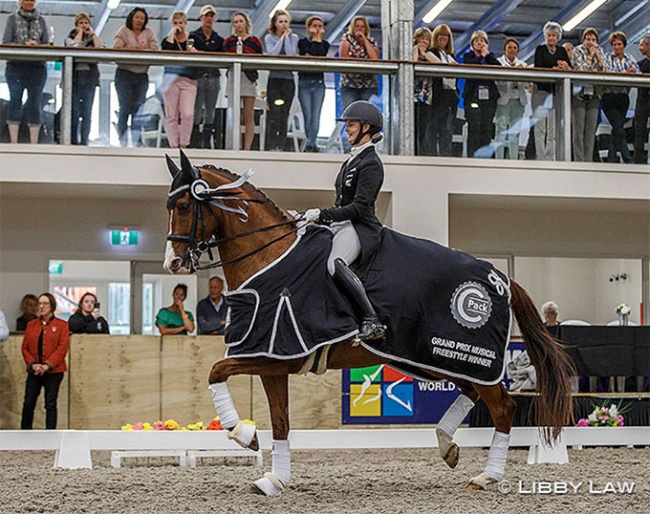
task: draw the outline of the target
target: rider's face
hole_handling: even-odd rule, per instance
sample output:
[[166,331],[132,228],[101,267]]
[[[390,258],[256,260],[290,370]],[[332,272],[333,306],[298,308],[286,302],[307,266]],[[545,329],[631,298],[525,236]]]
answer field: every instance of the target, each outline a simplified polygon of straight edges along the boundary
[[361,125],[359,121],[351,120],[346,123],[345,131],[347,135],[350,142],[355,141],[361,130]]

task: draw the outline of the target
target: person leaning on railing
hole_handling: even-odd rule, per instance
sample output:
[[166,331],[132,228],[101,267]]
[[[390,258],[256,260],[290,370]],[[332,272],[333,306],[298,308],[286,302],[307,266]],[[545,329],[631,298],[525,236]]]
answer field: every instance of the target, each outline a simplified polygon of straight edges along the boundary
[[[71,144],[88,145],[91,122],[92,110],[95,94],[95,88],[99,86],[100,80],[100,75],[97,63],[79,62],[75,60],[74,68],[72,102],[72,131]],[[89,14],[82,12],[76,15],[74,19],[75,28],[69,34],[65,40],[65,46],[80,48],[97,48],[105,46],[92,28]]]
[[[188,66],[176,65],[165,65],[161,89],[164,100],[164,107],[168,141],[171,148],[185,148],[189,146],[193,127],[194,109],[197,90],[196,77],[196,68]],[[161,43],[162,50],[196,53],[196,48],[188,44],[189,37],[186,31],[187,19],[186,13],[182,11],[175,11],[170,18],[172,26],[169,34]]]
[[[233,34],[224,40],[224,52],[247,54],[262,54],[262,44],[258,37],[251,35],[252,28],[252,24],[250,19],[246,13],[242,12],[237,12],[233,14],[231,19]],[[254,116],[255,100],[257,96],[257,81],[259,77],[259,73],[255,70],[242,70],[240,83],[241,87],[240,94],[243,106],[243,119],[245,128],[244,137],[244,150],[250,150],[253,142],[255,126]],[[237,135],[240,130],[236,130]]]
[[[294,72],[281,70],[279,71],[270,71],[267,86],[267,102],[268,112],[266,126],[266,145],[267,150],[283,151],[287,135],[289,113],[291,108],[295,92]],[[276,55],[298,55],[298,45],[299,37],[290,29],[291,17],[286,10],[277,9],[271,18],[268,28],[269,32],[264,39],[267,54]]]
[[[494,119],[499,93],[494,80],[467,79],[463,95],[465,106],[465,115],[468,124],[467,157],[490,157],[493,153],[490,147],[495,132]],[[471,48],[463,57],[464,64],[483,65],[501,65],[493,53],[489,51],[489,42],[487,34],[481,30],[477,30],[472,34],[470,42]]]
[[[554,93],[554,83],[538,83],[533,86],[532,102],[536,156],[537,160],[547,160],[551,161],[556,159],[556,126],[557,100]],[[538,46],[535,52],[534,63],[534,68],[544,68],[566,70],[571,69],[570,60],[566,49],[557,45],[562,36],[562,27],[556,22],[547,22],[544,27],[545,44]]]
[[[452,143],[460,96],[457,87],[456,79],[452,77],[435,77],[432,83],[433,92],[432,149],[433,155],[440,156],[452,156]],[[457,65],[454,55],[453,33],[447,24],[440,24],[433,29],[431,53],[443,64]]]
[[[600,108],[600,98],[603,89],[588,83],[580,87],[578,93],[572,97],[572,142],[574,161],[579,162],[589,162],[593,161],[595,138]],[[583,31],[581,44],[574,48],[571,59],[572,68],[581,71],[587,71],[602,72],[605,68],[605,58],[604,53],[599,45],[599,36],[596,28],[588,28]]]
[[[625,163],[632,163],[632,158],[627,145],[627,140],[624,126],[630,101],[629,96],[629,87],[612,86],[606,88],[601,100],[601,105],[605,114],[610,122],[612,129],[608,151],[607,162],[618,162],[618,152]],[[635,59],[624,51],[627,44],[627,36],[622,32],[616,31],[608,37],[614,51],[605,55],[605,68],[607,72],[622,73],[640,73],[639,67]]]
[[[304,152],[318,152],[317,141],[321,112],[326,90],[323,72],[313,72],[299,72],[299,83],[298,92],[304,120],[307,143]],[[326,57],[330,47],[329,42],[323,39],[325,33],[323,18],[314,15],[309,17],[305,23],[308,36],[299,40],[298,45],[299,55],[305,55],[321,57]]]
[[[427,156],[433,155],[432,144],[433,99],[432,77],[416,77],[414,87],[415,141],[415,154]],[[419,27],[415,32],[413,36],[413,61],[423,63],[432,63],[439,62],[439,59],[432,54],[431,49],[431,31],[426,27]]]
[[[9,91],[9,100],[7,116],[7,121],[11,143],[17,143],[20,125],[23,115],[29,128],[30,144],[37,144],[40,132],[43,91],[47,76],[45,62],[35,61],[19,61],[11,60],[6,63],[5,74]],[[7,19],[2,44],[24,45],[30,47],[48,44],[50,35],[45,20],[35,8],[36,0],[19,0],[19,6],[16,12],[10,15]],[[27,100],[23,108],[22,99],[25,89],[28,94]]]
[[[144,104],[149,83],[148,70],[150,65],[144,64],[118,64],[115,77],[115,85],[118,97],[119,109],[117,128],[121,144],[126,147],[127,139],[128,120],[131,116],[132,143],[136,145],[139,141],[141,128],[137,115],[140,108]],[[144,50],[158,50],[158,45],[155,33],[147,27],[148,15],[144,8],[136,7],[127,16],[125,25],[116,34],[114,40],[114,48],[119,49]]]

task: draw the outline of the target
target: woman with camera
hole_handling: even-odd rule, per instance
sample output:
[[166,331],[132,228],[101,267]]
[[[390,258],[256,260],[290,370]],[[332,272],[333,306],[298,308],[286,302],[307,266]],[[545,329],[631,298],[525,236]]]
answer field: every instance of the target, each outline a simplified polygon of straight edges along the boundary
[[68,322],[69,330],[72,333],[106,334],[110,334],[108,323],[100,314],[100,304],[97,300],[97,298],[93,293],[87,292],[81,298],[78,305],[78,309],[70,318]]

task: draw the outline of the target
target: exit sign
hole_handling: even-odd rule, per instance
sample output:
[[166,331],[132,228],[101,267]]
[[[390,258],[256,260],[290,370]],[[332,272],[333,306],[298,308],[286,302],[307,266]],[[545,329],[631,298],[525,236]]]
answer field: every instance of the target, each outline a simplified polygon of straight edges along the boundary
[[136,245],[138,244],[138,231],[129,231],[111,230],[111,245],[123,246]]

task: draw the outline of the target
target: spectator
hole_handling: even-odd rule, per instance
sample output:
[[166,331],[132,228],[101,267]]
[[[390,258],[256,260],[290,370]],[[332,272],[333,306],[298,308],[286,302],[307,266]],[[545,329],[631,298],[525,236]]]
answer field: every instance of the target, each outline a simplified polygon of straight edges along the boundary
[[[650,112],[650,88],[645,87],[638,88],[634,119],[634,131],[635,135],[634,144],[634,162],[638,164],[643,164],[647,163],[647,153],[644,149],[645,145],[648,140],[648,120]],[[641,73],[650,74],[650,33],[641,37],[639,44],[639,51],[645,57],[638,63]]]
[[[224,42],[224,52],[251,54],[262,54],[262,42],[255,36],[251,35],[252,25],[250,19],[246,13],[241,12],[237,12],[232,15],[231,19],[233,30],[233,35],[229,36]],[[253,142],[255,125],[254,118],[254,114],[255,100],[257,96],[257,82],[259,75],[256,70],[242,70],[241,79],[241,88],[240,95],[242,99],[244,124],[245,128],[244,137],[244,150],[250,150]]]
[[[434,78],[432,83],[433,93],[433,107],[432,134],[433,138],[432,147],[433,155],[446,156],[452,156],[452,143],[455,123],[458,107],[459,95],[456,85],[456,79],[451,77]],[[439,59],[441,63],[455,65],[457,64],[454,57],[453,36],[450,28],[445,24],[440,24],[434,28],[432,35],[432,54]]]
[[209,281],[209,295],[198,303],[197,310],[198,335],[224,335],[226,322],[227,304],[225,299],[222,295],[224,287],[224,282],[219,276],[212,276]]
[[[171,148],[188,148],[192,132],[195,102],[197,92],[196,69],[192,67],[175,65],[167,65],[164,69],[163,79],[161,88],[164,100],[164,107],[168,141]],[[187,23],[187,15],[182,11],[175,11],[171,18],[172,27],[169,34],[162,42],[161,46],[162,50],[189,52],[197,52],[193,45],[188,45],[189,36],[185,31]]]
[[[495,132],[494,119],[499,93],[494,80],[484,80],[468,79],[465,84],[463,96],[465,105],[465,114],[468,124],[467,156],[472,157],[486,157],[491,156],[492,152],[489,148]],[[472,49],[464,55],[463,60],[466,64],[481,65],[497,65],[501,64],[489,49],[488,35],[483,30],[477,30],[472,34],[470,44]]]
[[[145,64],[118,64],[115,77],[115,84],[119,105],[119,112],[117,126],[120,143],[125,147],[127,143],[128,118],[131,116],[132,144],[139,144],[141,123],[137,118],[138,112],[145,101],[149,83],[148,72],[149,66]],[[116,34],[114,40],[114,48],[136,50],[157,50],[158,46],[155,33],[147,27],[148,15],[144,8],[136,7],[127,16],[125,25]]]
[[156,316],[155,323],[162,335],[186,335],[194,330],[194,318],[191,312],[185,311],[184,302],[187,296],[187,286],[184,284],[177,284],[173,291],[173,302],[171,306],[160,309]]
[[[556,160],[556,99],[554,93],[554,85],[550,83],[540,83],[534,85],[532,99],[533,117],[535,121],[534,132],[537,160]],[[538,46],[535,52],[534,63],[535,68],[547,68],[563,70],[570,70],[570,59],[566,50],[562,47],[557,45],[562,36],[562,27],[556,22],[547,22],[544,27],[545,44]]]
[[72,333],[110,334],[108,322],[100,314],[100,304],[97,300],[97,298],[93,293],[87,292],[81,298],[79,302],[77,311],[70,317],[68,322],[69,326],[69,331]]
[[[270,71],[267,87],[267,100],[268,110],[266,126],[266,147],[270,150],[283,151],[287,135],[289,110],[290,111],[295,93],[294,73],[289,71]],[[298,36],[290,29],[291,17],[287,11],[279,9],[274,12],[269,24],[269,33],[265,37],[266,54],[274,55],[298,55]]]
[[[433,155],[432,146],[432,137],[431,137],[433,117],[433,90],[432,85],[433,79],[430,77],[415,77],[414,97],[415,105],[414,111],[415,115],[416,143],[415,147],[416,155]],[[441,62],[438,58],[434,56],[431,50],[432,39],[431,31],[426,27],[419,27],[415,32],[413,36],[413,60],[417,62],[432,63]]]
[[[596,132],[600,107],[599,97],[601,93],[600,88],[587,84],[579,88],[579,92],[572,97],[572,136],[573,154],[575,162],[591,162],[593,158]],[[596,28],[586,28],[582,35],[582,43],[573,50],[571,57],[572,68],[581,71],[592,71],[603,72],[605,57],[599,43],[599,36]]]
[[[508,150],[508,159],[517,161],[519,153],[519,139],[522,126],[522,120],[527,102],[526,89],[527,83],[511,81],[496,82],[500,95],[497,101],[496,116],[495,124],[497,137],[496,157],[504,160],[506,147]],[[506,38],[504,42],[504,54],[497,59],[504,67],[517,68],[526,68],[526,63],[517,57],[519,50],[519,41],[514,38]]]
[[[601,100],[601,106],[611,125],[612,129],[608,151],[607,162],[618,162],[618,152],[622,159],[625,163],[632,163],[632,157],[628,148],[626,135],[624,127],[629,106],[629,87],[614,86],[606,88]],[[614,51],[605,55],[605,68],[607,72],[622,73],[640,73],[639,66],[633,57],[625,53],[625,48],[627,44],[627,36],[622,32],[616,31],[608,37]]]
[[552,301],[548,301],[542,305],[542,311],[544,319],[544,324],[552,337],[557,339],[558,335],[559,325],[558,319],[559,311],[558,307],[556,303]]
[[0,342],[6,342],[9,336],[9,328],[4,314],[1,310],[0,313]]
[[38,299],[39,318],[29,322],[22,343],[22,354],[27,368],[27,376],[21,424],[21,429],[28,430],[33,428],[34,409],[42,388],[45,392],[46,429],[56,429],[57,423],[57,404],[59,388],[67,368],[65,360],[69,347],[69,336],[68,323],[55,317],[56,301],[50,293],[42,293]]
[[21,301],[20,310],[22,314],[19,318],[16,319],[16,331],[21,332],[25,332],[28,322],[29,322],[37,317],[38,307],[38,300],[36,296],[32,294],[26,294]]
[[[9,61],[5,65],[5,75],[9,91],[9,102],[7,112],[7,122],[11,143],[17,144],[20,124],[23,116],[29,128],[30,144],[37,144],[40,132],[43,91],[47,76],[45,63],[38,61]],[[45,20],[35,8],[36,0],[18,0],[18,10],[7,18],[2,43],[32,47],[48,44],[50,35]],[[23,106],[22,102],[23,94],[26,89],[28,95],[27,100]]]
[[[304,119],[307,142],[304,152],[319,152],[316,142],[320,124],[320,117],[325,94],[324,74],[320,72],[299,72],[299,99]],[[299,55],[323,57],[327,56],[330,46],[329,42],[323,40],[325,32],[323,19],[318,16],[310,16],[306,22],[308,36],[299,40],[298,45]]]
[[[213,144],[215,109],[220,89],[220,72],[218,68],[198,68],[197,73],[197,91],[194,109],[194,126],[192,134],[197,136],[190,146],[200,148],[212,148],[218,145]],[[199,19],[202,25],[190,34],[190,38],[194,40],[194,48],[201,52],[223,52],[223,40],[213,28],[216,13],[216,9],[211,5],[205,5],[201,8]],[[199,131],[201,122],[203,123],[202,132]]]
[[[92,110],[95,94],[95,88],[99,86],[100,76],[97,63],[91,63],[79,62],[75,60],[74,68],[72,102],[72,131],[71,144],[76,145],[88,145],[91,122]],[[81,48],[93,48],[106,47],[93,30],[89,14],[83,12],[76,15],[74,19],[75,27],[69,34],[65,41],[65,46]]]
[[[340,58],[351,59],[375,60],[379,59],[379,52],[376,40],[370,36],[370,26],[365,16],[355,16],[350,23],[347,32],[343,35],[340,46]],[[353,102],[359,100],[368,100],[373,94],[377,94],[378,90],[377,78],[374,74],[342,73],[340,80],[341,99],[344,109]]]

